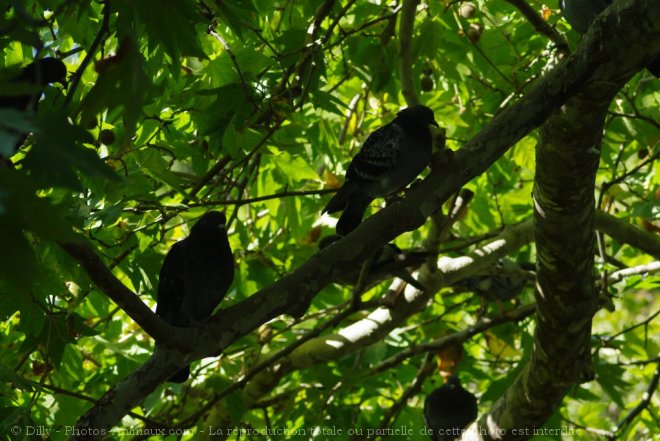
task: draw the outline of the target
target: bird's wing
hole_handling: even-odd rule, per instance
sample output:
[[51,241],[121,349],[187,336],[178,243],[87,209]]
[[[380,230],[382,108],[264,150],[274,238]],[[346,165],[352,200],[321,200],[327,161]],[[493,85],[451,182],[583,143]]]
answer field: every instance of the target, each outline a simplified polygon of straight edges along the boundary
[[[339,192],[335,194],[324,210],[324,212],[332,213],[343,210],[347,210],[349,205],[352,205],[351,212],[344,217],[342,223],[347,225],[345,233],[355,228],[360,222],[366,208],[373,198],[374,191],[369,189],[371,183],[376,183],[380,188],[379,181],[394,168],[400,155],[400,147],[402,136],[402,129],[397,125],[390,123],[371,133],[351,162],[346,173],[346,180]],[[366,196],[371,193],[371,197]]]
[[347,174],[347,179],[366,182],[379,180],[384,175],[394,168],[399,158],[401,149],[402,130],[398,125],[390,123],[371,133],[358,153],[351,162]]
[[213,311],[225,296],[234,277],[234,265],[233,258],[226,234],[217,230],[217,227],[191,233],[188,240],[185,266],[186,270],[183,280],[186,292],[191,294],[183,308],[190,315],[191,319],[198,322],[210,317]]
[[157,301],[156,314],[170,324],[180,326],[185,326],[189,323],[180,316],[180,308],[183,302],[185,294],[184,278],[185,260],[185,247],[184,240],[174,244],[166,256],[160,271],[158,289],[158,296]]

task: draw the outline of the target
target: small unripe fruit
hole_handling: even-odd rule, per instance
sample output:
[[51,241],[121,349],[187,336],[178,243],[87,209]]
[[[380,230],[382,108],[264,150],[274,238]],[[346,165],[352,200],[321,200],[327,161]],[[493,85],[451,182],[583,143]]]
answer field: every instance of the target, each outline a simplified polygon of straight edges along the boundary
[[430,76],[424,75],[421,78],[421,90],[424,92],[429,92],[433,90],[434,88],[434,84],[433,80]]
[[473,3],[469,2],[464,2],[459,8],[459,14],[464,18],[468,19],[473,17],[476,13],[476,7]]
[[478,43],[483,32],[483,29],[481,25],[476,23],[471,23],[468,28],[467,33],[468,38],[474,43]]
[[106,145],[110,145],[114,143],[115,141],[115,135],[113,131],[108,129],[102,129],[99,135],[99,140],[102,144]]

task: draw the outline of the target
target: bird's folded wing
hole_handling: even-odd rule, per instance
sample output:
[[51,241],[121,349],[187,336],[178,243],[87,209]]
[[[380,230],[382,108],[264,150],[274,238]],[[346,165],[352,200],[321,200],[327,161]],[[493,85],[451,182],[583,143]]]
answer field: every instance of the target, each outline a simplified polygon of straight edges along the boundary
[[185,263],[185,245],[182,241],[175,244],[167,254],[162,266],[159,277],[157,305],[156,314],[167,322],[174,325],[185,325],[188,323],[180,323],[179,310],[182,304],[185,293],[183,274]]
[[388,124],[373,132],[368,138],[360,150],[351,163],[347,175],[347,179],[362,181],[374,181],[379,179],[390,171],[395,167],[400,155],[402,134],[399,126],[395,124]]

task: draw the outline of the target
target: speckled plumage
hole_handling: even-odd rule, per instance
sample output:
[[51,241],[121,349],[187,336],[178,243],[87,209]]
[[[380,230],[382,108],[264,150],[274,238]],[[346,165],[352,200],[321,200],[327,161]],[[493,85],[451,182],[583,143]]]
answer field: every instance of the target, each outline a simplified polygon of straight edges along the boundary
[[400,111],[393,121],[371,133],[349,166],[343,186],[325,207],[324,212],[333,213],[344,210],[337,224],[337,234],[346,235],[358,226],[368,205],[377,197],[384,197],[402,189],[416,178],[419,173],[428,165],[432,151],[432,136],[428,126],[433,124],[437,127],[432,110],[425,106],[417,105]]

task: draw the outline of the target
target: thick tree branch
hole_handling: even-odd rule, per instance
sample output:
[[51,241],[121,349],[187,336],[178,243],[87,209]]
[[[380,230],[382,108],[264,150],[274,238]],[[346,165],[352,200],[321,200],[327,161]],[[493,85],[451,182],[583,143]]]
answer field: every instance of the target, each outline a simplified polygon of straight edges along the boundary
[[[572,99],[552,116],[541,129],[541,139],[537,147],[537,166],[534,192],[537,254],[537,324],[534,354],[515,383],[495,405],[490,413],[480,419],[480,434],[488,427],[492,433],[506,434],[492,439],[526,439],[528,436],[516,436],[515,429],[532,429],[540,426],[550,417],[570,386],[592,377],[590,351],[591,319],[596,310],[597,300],[593,287],[594,229],[593,225],[595,176],[599,159],[599,147],[605,115],[609,102],[619,88],[614,88],[606,98],[592,102],[582,95]],[[581,119],[578,115],[589,115],[589,119]]]
[[160,341],[174,341],[175,337],[178,346],[191,348],[191,339],[195,334],[192,330],[173,327],[154,314],[137,296],[122,283],[115,276],[102,261],[89,245],[83,242],[70,243],[60,243],[61,247],[83,267],[97,287],[120,307],[154,339]]
[[656,234],[652,234],[622,220],[601,211],[596,211],[595,218],[595,224],[597,229],[611,237],[618,242],[627,244],[641,250],[660,261],[660,237]]
[[[295,271],[243,301],[224,310],[203,327],[198,346],[191,356],[193,360],[218,353],[235,341],[269,320],[283,314],[302,316],[315,295],[334,278],[364,260],[375,248],[383,246],[401,233],[417,228],[450,196],[470,180],[484,171],[516,142],[543,122],[551,113],[588,84],[618,84],[627,80],[660,52],[660,2],[653,0],[624,0],[618,2],[599,17],[583,39],[575,54],[541,80],[535,88],[519,101],[501,112],[477,135],[457,152],[453,160],[434,169],[428,177],[408,193],[406,197],[369,218],[347,237],[321,251]],[[119,413],[113,407],[120,392],[116,387],[106,395],[111,398],[102,400],[81,422],[80,427],[108,428],[117,423]],[[141,385],[140,393],[131,393],[130,400],[122,396],[122,402],[135,405],[159,384],[158,380],[145,378]],[[601,39],[602,34],[610,37]]]

